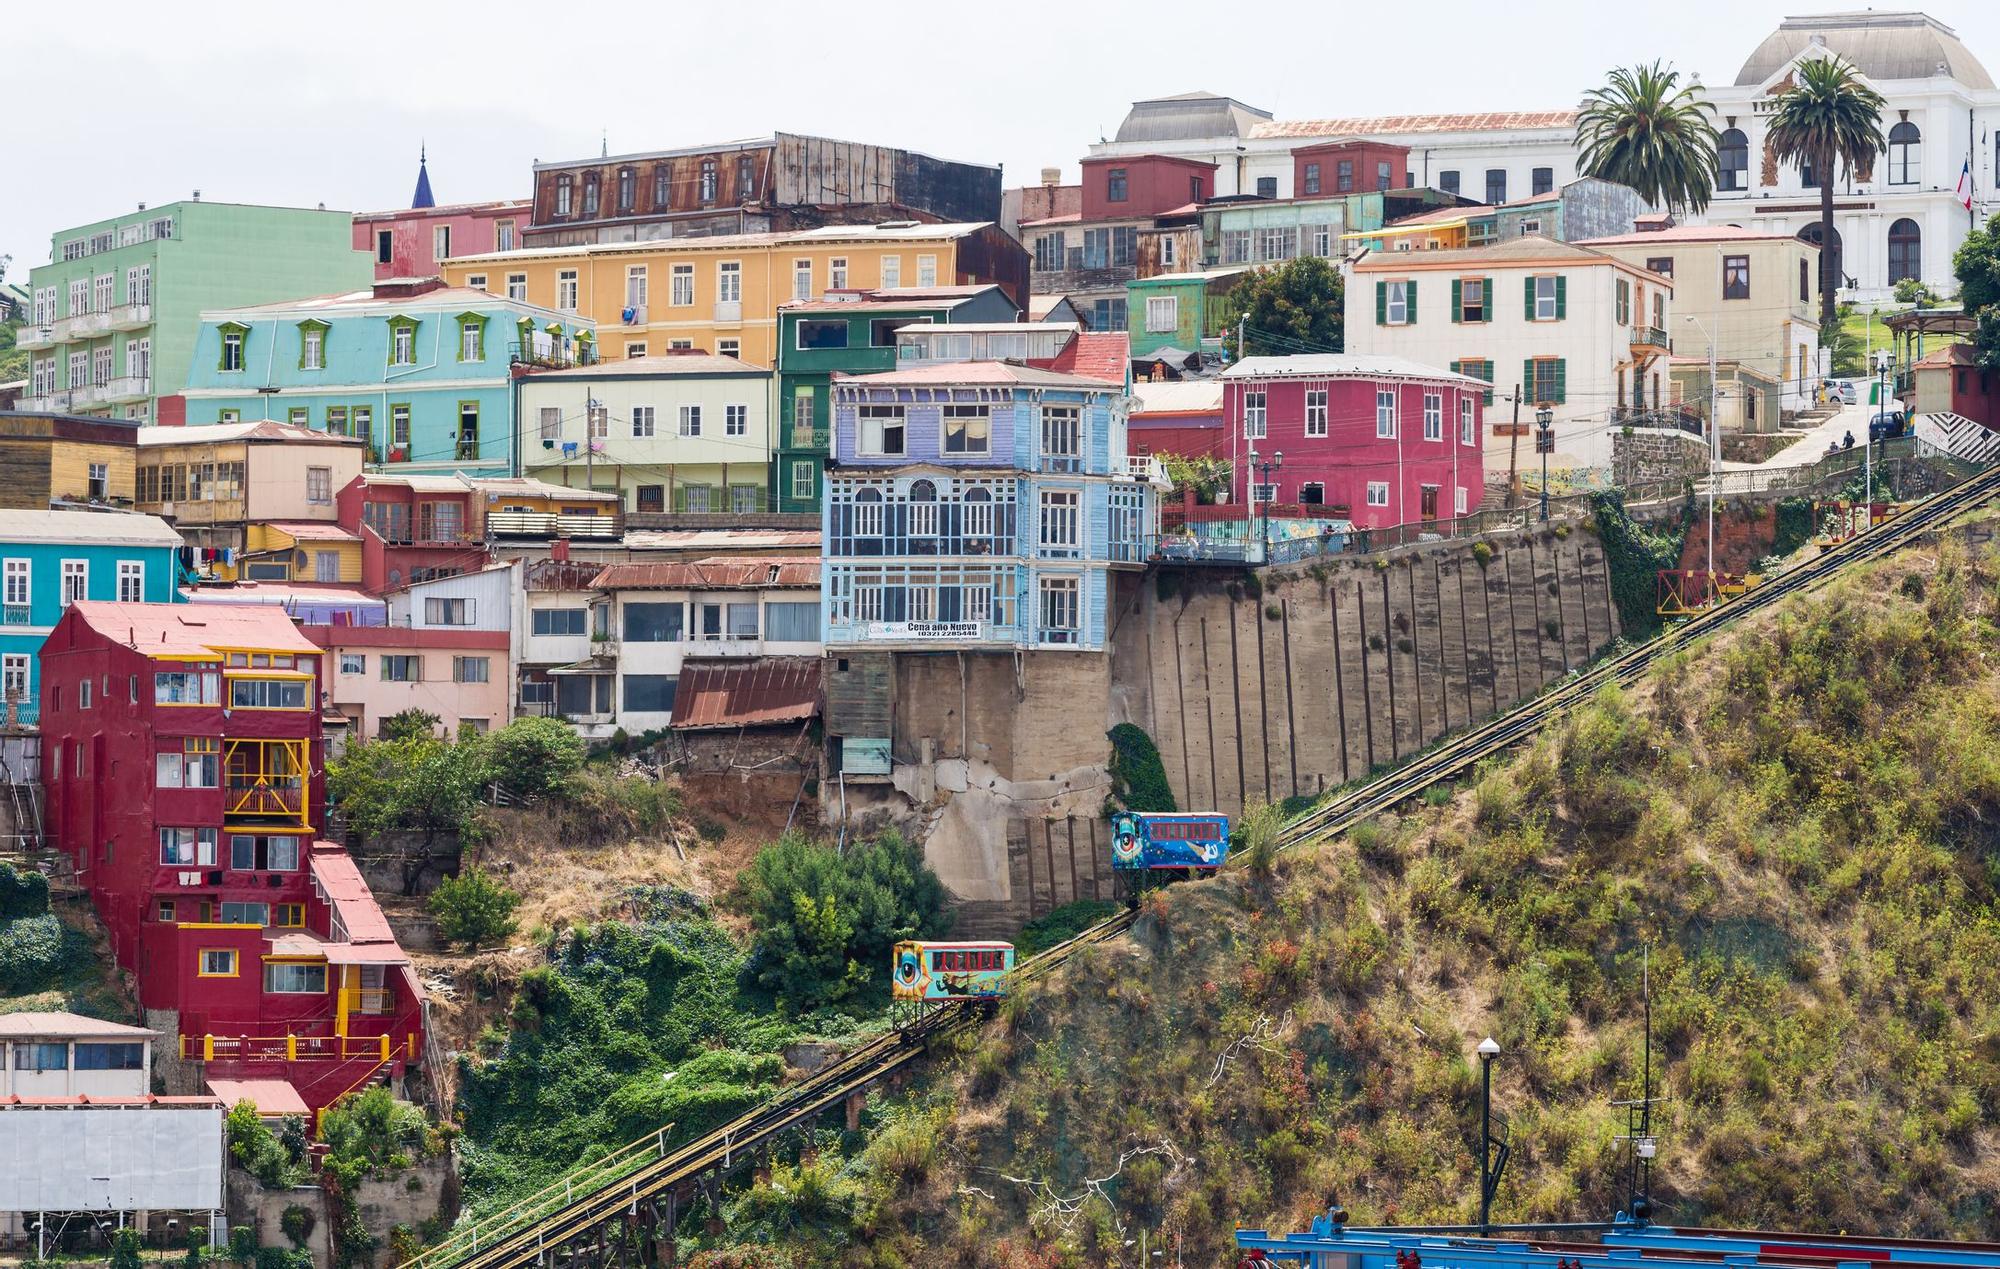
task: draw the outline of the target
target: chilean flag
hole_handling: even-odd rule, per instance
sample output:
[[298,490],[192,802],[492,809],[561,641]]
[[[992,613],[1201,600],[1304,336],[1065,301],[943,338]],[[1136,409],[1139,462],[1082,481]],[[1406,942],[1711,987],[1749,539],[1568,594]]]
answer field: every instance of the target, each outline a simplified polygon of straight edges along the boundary
[[1968,159],[1962,167],[1961,175],[1956,188],[1956,196],[1966,210],[1970,211],[1973,205],[1972,188],[1972,181]]

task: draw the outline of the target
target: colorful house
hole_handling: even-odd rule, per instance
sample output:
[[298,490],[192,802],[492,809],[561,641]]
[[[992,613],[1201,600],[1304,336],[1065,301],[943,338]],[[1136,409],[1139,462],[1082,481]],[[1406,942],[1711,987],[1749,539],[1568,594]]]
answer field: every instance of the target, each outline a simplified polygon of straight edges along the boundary
[[69,607],[80,600],[167,603],[178,597],[175,584],[180,537],[155,515],[71,510],[0,510],[0,632],[0,687],[24,724],[36,722],[41,680],[39,656],[43,642]]
[[[249,526],[274,522],[336,524],[335,492],[360,474],[365,443],[360,439],[275,421],[232,420],[203,426],[141,427],[135,488],[137,509],[166,518],[196,553],[195,567],[205,578],[230,581],[249,575]],[[279,577],[277,560],[259,559],[272,580]],[[283,577],[293,577],[291,562],[282,563]]]
[[896,368],[898,328],[921,323],[1008,322],[1019,316],[1013,304],[997,286],[976,284],[960,287],[869,289],[829,293],[821,298],[788,302],[781,306],[777,364],[779,408],[771,490],[774,510],[818,513],[821,473],[828,452],[832,380],[835,375],[875,373]]
[[21,404],[30,411],[115,416],[153,424],[184,421],[181,391],[201,361],[193,351],[201,312],[367,286],[372,271],[367,255],[352,248],[349,213],[322,210],[205,203],[197,199],[138,211],[54,234],[50,263],[31,270],[32,323],[19,334],[18,346],[30,352],[30,395]]
[[277,1079],[314,1112],[370,1079],[398,1080],[422,1057],[422,991],[402,950],[344,848],[315,838],[325,813],[321,703],[324,655],[278,607],[85,602],[71,604],[44,647],[42,777],[50,838],[65,855],[105,923],[116,960],[136,977],[140,1000],[154,1026],[178,1031],[180,1055],[207,1079]]
[[508,475],[518,471],[520,460],[512,394],[515,366],[547,361],[538,348],[562,364],[590,359],[591,324],[574,316],[496,297],[484,291],[419,281],[247,308],[204,312],[186,399],[190,419],[202,422],[271,421],[362,439],[371,463],[414,472]]
[[1220,361],[1222,356],[1223,299],[1250,270],[1242,267],[1222,267],[1208,270],[1166,273],[1134,280],[1127,285],[1131,354],[1135,363],[1161,362],[1173,373],[1189,364],[1189,358]]
[[69,504],[130,506],[133,502],[138,429],[135,421],[60,414],[16,412],[0,409],[0,508],[41,509]]
[[1199,241],[1200,208],[1215,192],[1216,163],[1189,158],[1147,154],[1101,160],[1084,159],[1079,210],[1021,221],[1019,231],[1032,256],[1032,293],[1066,295],[1092,331],[1115,331],[1127,328],[1126,286],[1132,279],[1197,265],[1192,253]]
[[353,248],[373,254],[375,280],[424,278],[438,275],[440,263],[451,256],[515,250],[522,245],[522,233],[528,223],[532,204],[525,200],[476,202],[440,205],[435,202],[427,166],[427,153],[420,150],[420,166],[410,208],[355,214],[352,222]]
[[[1371,528],[1464,515],[1479,508],[1484,489],[1482,380],[1392,357],[1335,354],[1245,358],[1223,372],[1224,414],[1235,437],[1232,503],[1253,515],[1273,504],[1294,506]],[[1267,470],[1257,460],[1276,464]]]

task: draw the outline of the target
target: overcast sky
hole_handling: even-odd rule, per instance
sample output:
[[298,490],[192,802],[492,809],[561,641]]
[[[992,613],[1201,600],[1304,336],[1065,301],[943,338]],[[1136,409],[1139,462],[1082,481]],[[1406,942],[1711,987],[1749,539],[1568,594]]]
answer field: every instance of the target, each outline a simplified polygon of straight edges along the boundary
[[[96,0],[85,6],[13,3],[1,28],[0,254],[13,254],[12,281],[47,259],[53,231],[201,191],[206,199],[371,210],[408,205],[420,143],[429,143],[433,186],[440,203],[527,196],[531,161],[596,154],[605,135],[614,154],[792,130],[918,149],[946,158],[1004,163],[1008,185],[1034,183],[1041,166],[1063,163],[1071,180],[1088,143],[1113,134],[1130,100],[1198,89],[1233,95],[1285,118],[1570,106],[1612,66],[1658,57],[1724,83],[1787,12],[1838,9],[1830,0],[1690,0],[1601,4],[1436,0],[1424,5],[1302,0],[1118,3],[931,3],[541,4],[356,0],[217,7],[164,0]],[[2000,5],[1941,0],[1926,7],[1992,68],[2000,68]]]

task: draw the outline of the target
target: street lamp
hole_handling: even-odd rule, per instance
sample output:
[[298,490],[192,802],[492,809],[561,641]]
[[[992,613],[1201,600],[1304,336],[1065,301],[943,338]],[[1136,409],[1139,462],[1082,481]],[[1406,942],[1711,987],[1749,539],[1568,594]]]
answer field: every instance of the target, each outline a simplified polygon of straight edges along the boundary
[[1553,438],[1552,429],[1554,412],[1551,407],[1544,405],[1537,409],[1538,436],[1537,448],[1542,458],[1542,476],[1540,496],[1540,520],[1546,522],[1549,518],[1549,487],[1548,467],[1549,455],[1553,449]]
[[1890,381],[1889,374],[1894,359],[1892,350],[1878,350],[1875,355],[1880,388],[1877,393],[1877,409],[1871,416],[1865,441],[1864,462],[1864,526],[1872,528],[1874,492],[1872,477],[1872,456],[1875,439],[1875,419],[1888,411]]
[[1263,549],[1263,559],[1268,562],[1269,548],[1268,525],[1270,500],[1257,498],[1258,489],[1270,485],[1270,475],[1283,467],[1283,451],[1274,451],[1268,459],[1262,459],[1256,450],[1252,449],[1248,456],[1251,469],[1260,474],[1260,479],[1251,491],[1253,512],[1261,500],[1264,508],[1260,525],[1260,539]]
[[1491,1121],[1490,1112],[1492,1063],[1500,1052],[1500,1045],[1489,1035],[1476,1048],[1482,1069],[1481,1144],[1480,1170],[1481,1182],[1480,1209],[1480,1232],[1484,1236],[1490,1229],[1490,1207],[1497,1180],[1497,1171],[1492,1167],[1491,1152]]

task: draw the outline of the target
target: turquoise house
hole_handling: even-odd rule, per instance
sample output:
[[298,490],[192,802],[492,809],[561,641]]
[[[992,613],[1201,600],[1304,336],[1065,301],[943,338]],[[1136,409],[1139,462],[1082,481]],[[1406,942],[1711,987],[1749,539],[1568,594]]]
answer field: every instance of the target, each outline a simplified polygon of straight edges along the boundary
[[178,601],[177,554],[183,544],[180,535],[160,517],[125,512],[0,510],[0,687],[15,704],[22,722],[37,722],[40,685],[39,654],[44,640],[70,604],[78,600],[166,603]]
[[513,388],[515,368],[561,368],[595,361],[594,324],[574,313],[546,309],[474,289],[445,287],[428,281],[380,283],[370,290],[203,313],[185,398],[188,424],[272,420],[369,440],[368,462],[391,473],[480,476],[520,475],[522,459]]

